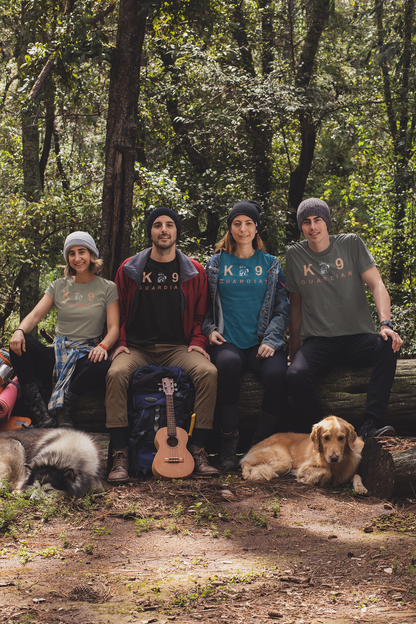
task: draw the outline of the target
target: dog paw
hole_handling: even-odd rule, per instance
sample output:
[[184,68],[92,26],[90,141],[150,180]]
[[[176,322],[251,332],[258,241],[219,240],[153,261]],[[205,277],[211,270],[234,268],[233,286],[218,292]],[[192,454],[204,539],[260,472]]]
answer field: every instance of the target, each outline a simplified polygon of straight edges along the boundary
[[360,495],[364,495],[368,494],[368,491],[363,484],[360,476],[356,474],[353,478],[352,483],[353,481],[353,488],[356,493]]
[[324,486],[330,483],[331,477],[331,473],[327,470],[306,464],[303,464],[297,472],[297,481],[304,484],[311,485]]

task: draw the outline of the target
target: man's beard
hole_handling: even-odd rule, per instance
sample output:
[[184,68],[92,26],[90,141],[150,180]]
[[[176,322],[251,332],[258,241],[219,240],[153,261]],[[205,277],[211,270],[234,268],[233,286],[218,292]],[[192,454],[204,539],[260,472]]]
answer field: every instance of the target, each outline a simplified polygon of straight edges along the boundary
[[166,238],[160,241],[158,236],[156,239],[157,240],[151,239],[153,244],[158,250],[165,251],[170,249],[175,245],[176,241],[176,236],[175,238],[171,236],[170,238]]

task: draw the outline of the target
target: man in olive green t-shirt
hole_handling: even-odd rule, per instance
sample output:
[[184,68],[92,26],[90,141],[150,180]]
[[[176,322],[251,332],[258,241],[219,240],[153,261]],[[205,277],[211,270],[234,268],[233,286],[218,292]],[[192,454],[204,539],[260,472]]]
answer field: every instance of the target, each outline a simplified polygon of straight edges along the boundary
[[[306,240],[294,244],[286,252],[286,285],[290,294],[289,353],[290,364],[287,375],[287,381],[291,397],[309,426],[323,419],[323,412],[314,388],[316,378],[335,364],[342,363],[358,366],[372,366],[372,371],[367,396],[363,424],[358,433],[365,439],[382,435],[395,435],[394,428],[385,425],[385,416],[395,373],[397,358],[402,341],[396,332],[390,319],[390,299],[372,256],[361,239],[355,234],[329,235],[331,220],[328,205],[320,199],[310,198],[300,203],[297,213],[298,225]],[[366,298],[365,285],[369,287],[373,295],[380,322],[379,334],[374,328]]]

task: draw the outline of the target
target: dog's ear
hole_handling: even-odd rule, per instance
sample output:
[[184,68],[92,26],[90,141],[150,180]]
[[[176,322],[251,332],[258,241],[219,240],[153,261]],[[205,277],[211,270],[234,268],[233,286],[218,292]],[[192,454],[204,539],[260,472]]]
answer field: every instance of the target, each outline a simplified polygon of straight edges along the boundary
[[75,472],[72,468],[68,468],[64,471],[63,476],[63,478],[71,481],[75,481]]
[[316,423],[318,424],[313,425],[311,435],[311,440],[314,446],[314,450],[318,452],[322,452],[321,437],[321,428],[320,423]]
[[354,428],[351,424],[348,423],[347,428],[347,436],[346,434],[347,439],[347,443],[350,449],[354,451],[354,444],[357,438],[357,434]]

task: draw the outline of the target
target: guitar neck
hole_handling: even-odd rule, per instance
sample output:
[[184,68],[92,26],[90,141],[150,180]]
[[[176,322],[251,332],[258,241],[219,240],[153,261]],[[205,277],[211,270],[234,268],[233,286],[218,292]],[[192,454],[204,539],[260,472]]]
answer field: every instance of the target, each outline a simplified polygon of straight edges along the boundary
[[176,421],[174,413],[174,406],[173,395],[166,394],[166,400],[167,422],[167,430],[168,436],[176,436]]

